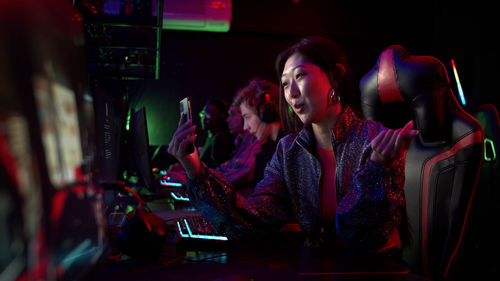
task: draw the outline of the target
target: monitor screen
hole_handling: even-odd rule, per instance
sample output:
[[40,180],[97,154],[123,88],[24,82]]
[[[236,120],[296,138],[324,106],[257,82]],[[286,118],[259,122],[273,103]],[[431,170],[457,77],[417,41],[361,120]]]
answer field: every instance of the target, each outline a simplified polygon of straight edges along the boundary
[[146,109],[143,107],[137,111],[132,113],[129,126],[130,126],[129,136],[132,165],[135,170],[138,174],[140,181],[149,191],[153,192],[154,190],[152,179],[152,172],[149,151],[149,141],[146,117]]

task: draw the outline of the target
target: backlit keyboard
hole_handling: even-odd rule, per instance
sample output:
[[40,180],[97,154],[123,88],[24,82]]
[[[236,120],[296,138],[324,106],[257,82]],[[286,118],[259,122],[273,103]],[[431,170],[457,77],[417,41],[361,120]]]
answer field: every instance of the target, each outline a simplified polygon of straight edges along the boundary
[[170,196],[177,201],[180,201],[189,202],[189,198],[187,192],[188,191],[182,190],[174,190],[176,191],[171,191]]
[[181,187],[184,185],[181,183],[177,182],[173,182],[166,179],[160,179],[159,184],[160,182],[160,185],[167,187]]
[[209,240],[227,241],[228,239],[225,235],[218,232],[213,225],[208,222],[205,217],[199,216],[188,216],[186,217],[178,218],[176,221],[177,230],[179,235],[181,239],[184,238],[202,239]]

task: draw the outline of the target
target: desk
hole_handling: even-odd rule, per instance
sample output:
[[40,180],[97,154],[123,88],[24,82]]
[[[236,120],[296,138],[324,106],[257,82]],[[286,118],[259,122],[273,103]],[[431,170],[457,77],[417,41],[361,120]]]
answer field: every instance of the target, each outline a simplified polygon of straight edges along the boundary
[[[132,259],[128,260],[113,259],[109,258],[97,269],[94,277],[94,281],[115,280],[127,281],[166,280],[212,281],[219,280],[244,281],[253,280],[257,281],[264,280],[277,281],[288,280],[420,280],[425,281],[429,280],[422,276],[410,274],[406,267],[382,255],[372,255],[356,256],[337,249],[323,250],[302,247],[302,241],[297,233],[279,233],[274,237],[270,237],[268,241],[225,242],[205,241],[211,243],[182,243],[164,245],[161,257],[157,261],[147,262]],[[183,208],[158,210],[154,211],[167,222],[173,222],[172,218],[178,215],[183,217],[194,211],[187,206]],[[114,235],[109,235],[112,240]]]
[[171,245],[165,248],[165,252],[157,262],[143,262],[135,260],[107,260],[96,272],[95,281],[114,280],[139,280],[143,281],[150,280],[177,280],[202,281],[229,280],[233,281],[264,280],[276,281],[287,280],[429,280],[421,276],[410,274],[406,267],[386,257],[370,255],[362,256],[354,256],[343,253],[328,252],[299,247],[295,245],[287,245],[283,242],[273,243],[228,243],[223,242],[210,246]]

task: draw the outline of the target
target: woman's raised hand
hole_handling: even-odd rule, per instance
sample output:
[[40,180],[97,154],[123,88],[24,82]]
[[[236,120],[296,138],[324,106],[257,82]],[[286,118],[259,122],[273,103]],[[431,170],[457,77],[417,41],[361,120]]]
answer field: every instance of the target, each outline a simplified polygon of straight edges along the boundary
[[413,121],[409,121],[403,128],[395,129],[397,130],[388,129],[381,132],[373,139],[371,143],[371,147],[373,151],[371,155],[370,160],[376,163],[387,165],[391,165],[393,161],[401,157],[403,153],[407,150],[413,137],[418,134],[418,130],[412,129],[413,125]]
[[189,154],[186,151],[186,147],[195,140],[197,135],[195,134],[196,126],[192,124],[191,120],[186,120],[185,114],[181,114],[177,130],[175,132],[169,144],[168,152],[176,158],[181,164],[184,168],[188,177],[193,178],[197,176],[201,171],[201,166],[199,156],[196,148],[193,153]]

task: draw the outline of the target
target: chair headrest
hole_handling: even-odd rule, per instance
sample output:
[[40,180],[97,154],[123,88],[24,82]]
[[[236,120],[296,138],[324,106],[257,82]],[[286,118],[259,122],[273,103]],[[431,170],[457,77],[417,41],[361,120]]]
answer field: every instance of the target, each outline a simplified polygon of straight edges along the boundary
[[[414,119],[416,128],[420,131],[420,138],[426,142],[440,142],[446,140],[446,131],[442,129],[449,125],[450,99],[458,106],[452,92],[446,70],[442,63],[434,57],[413,55],[401,45],[391,45],[382,52],[375,66],[360,80],[361,100],[361,105],[363,113],[367,119],[377,120],[385,124],[384,120],[390,118],[400,120],[405,118],[398,113],[393,114],[386,109],[397,103],[397,108],[405,108],[398,105],[405,105],[412,115],[406,118]],[[403,124],[409,120],[402,120]]]

